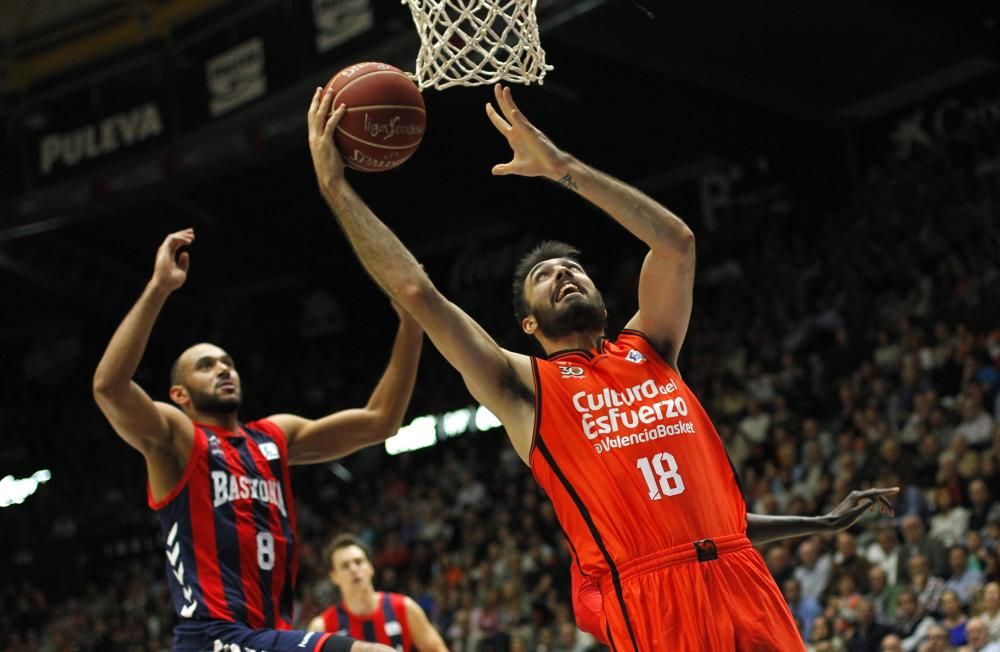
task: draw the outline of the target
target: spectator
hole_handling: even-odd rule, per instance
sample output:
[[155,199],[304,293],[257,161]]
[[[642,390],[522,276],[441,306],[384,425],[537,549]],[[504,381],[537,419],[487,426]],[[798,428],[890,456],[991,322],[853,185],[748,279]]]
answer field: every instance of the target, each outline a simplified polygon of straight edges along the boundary
[[952,493],[942,486],[935,491],[936,513],[931,519],[931,525],[928,536],[939,539],[945,546],[952,546],[963,538],[968,529],[970,517],[970,510],[954,503]]
[[939,577],[947,571],[947,557],[946,550],[939,540],[930,536],[926,532],[923,520],[916,514],[905,515],[901,520],[900,527],[903,537],[903,542],[899,550],[897,577],[900,581],[911,583],[912,579],[909,574],[909,558],[917,554],[923,555],[926,559],[930,573],[934,576]]
[[938,610],[940,599],[945,589],[944,579],[930,574],[927,558],[920,553],[910,558],[908,564],[908,574],[910,581],[908,587],[917,597],[918,605],[922,611],[932,613]]
[[918,648],[918,652],[948,652],[953,649],[949,640],[949,632],[947,628],[941,625],[936,624],[928,631],[926,643],[921,644]]
[[888,584],[895,585],[897,581],[899,549],[898,540],[895,528],[888,523],[878,525],[876,540],[867,547],[865,555],[869,562],[878,566],[884,570]]
[[990,641],[987,625],[979,618],[973,617],[968,620],[966,624],[967,648],[970,652],[1000,652],[1000,643]]
[[991,519],[1000,519],[1000,503],[993,502],[989,489],[983,479],[977,478],[968,483],[969,500],[970,504],[969,529],[978,531],[984,528]]
[[808,641],[807,652],[819,652],[823,651],[834,652],[842,652],[845,648],[843,641],[835,633],[830,620],[823,616],[819,616],[814,619],[811,629],[811,635]]
[[950,575],[945,584],[945,589],[956,592],[964,607],[970,603],[976,591],[982,586],[983,580],[981,571],[977,568],[970,566],[968,552],[963,545],[954,545],[948,551]]
[[889,634],[883,638],[879,648],[880,652],[904,652],[904,648],[902,646],[902,642],[899,636],[895,634]]
[[889,583],[884,569],[874,564],[869,570],[869,590],[866,596],[873,604],[875,611],[875,615],[877,622],[892,622],[896,611],[898,595],[902,588],[898,585]]
[[826,590],[832,570],[832,557],[828,555],[819,556],[816,539],[807,539],[799,545],[798,554],[800,563],[795,569],[793,575],[799,581],[803,597],[819,600]]
[[810,640],[810,635],[815,618],[822,614],[822,609],[816,599],[803,596],[799,582],[795,577],[790,577],[782,583],[782,592],[792,614],[804,640]]
[[978,618],[987,625],[990,640],[1000,642],[1000,583],[994,582],[988,582],[982,590],[982,595],[978,611]]
[[961,410],[962,420],[955,429],[956,434],[960,435],[969,445],[979,449],[985,448],[992,442],[994,421],[990,415],[985,409],[981,392],[977,386],[971,384],[968,390],[962,398],[961,403]]
[[895,618],[895,624],[897,632],[903,639],[901,644],[905,652],[911,652],[917,648],[920,642],[924,640],[931,628],[935,625],[935,621],[927,613],[920,609],[916,596],[911,590],[905,589],[898,596]]
[[785,580],[793,576],[794,569],[790,563],[790,557],[788,549],[784,544],[778,543],[770,547],[767,551],[765,557],[765,562],[774,579],[778,586],[782,586]]
[[845,642],[848,652],[878,652],[880,643],[884,637],[893,633],[891,628],[878,622],[875,617],[875,609],[871,600],[867,598],[862,598],[858,605],[855,624],[849,637],[845,637]]
[[856,551],[855,536],[843,530],[836,535],[837,550],[833,557],[834,564],[832,581],[836,585],[844,575],[849,575],[853,579],[856,589],[863,592],[867,590],[869,564],[868,560],[858,555]]
[[944,591],[941,596],[940,603],[941,616],[938,622],[948,631],[948,642],[954,646],[963,645],[967,642],[966,627],[968,619],[959,597],[954,591]]

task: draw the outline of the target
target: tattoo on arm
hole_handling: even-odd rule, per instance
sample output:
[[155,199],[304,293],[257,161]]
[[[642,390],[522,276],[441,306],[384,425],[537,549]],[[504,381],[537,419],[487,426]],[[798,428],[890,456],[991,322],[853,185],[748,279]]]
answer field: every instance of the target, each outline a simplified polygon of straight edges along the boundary
[[571,190],[577,191],[577,186],[570,174],[566,174],[566,175],[558,180],[558,183]]

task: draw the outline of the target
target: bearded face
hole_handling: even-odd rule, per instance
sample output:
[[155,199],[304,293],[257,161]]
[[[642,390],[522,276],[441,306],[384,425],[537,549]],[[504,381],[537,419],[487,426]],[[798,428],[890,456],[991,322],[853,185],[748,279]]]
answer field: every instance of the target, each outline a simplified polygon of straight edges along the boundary
[[179,360],[180,373],[174,378],[174,385],[183,387],[189,399],[191,408],[200,413],[223,416],[231,416],[237,412],[241,404],[242,395],[240,378],[232,359],[224,350],[212,344],[199,344],[188,349]]
[[199,412],[226,416],[234,414],[238,411],[241,404],[241,392],[236,388],[225,386],[220,391],[206,392],[199,391],[187,386],[187,388],[193,407]]
[[547,338],[556,339],[578,332],[604,331],[606,327],[606,308],[601,294],[579,264],[571,259],[550,259],[537,264],[528,274],[525,285],[525,290],[531,315],[535,318],[539,332]]

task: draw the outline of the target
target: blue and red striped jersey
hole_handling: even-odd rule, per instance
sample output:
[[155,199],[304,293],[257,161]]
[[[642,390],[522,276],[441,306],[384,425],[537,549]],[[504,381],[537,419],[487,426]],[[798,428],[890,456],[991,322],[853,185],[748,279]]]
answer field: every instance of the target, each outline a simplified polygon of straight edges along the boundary
[[380,594],[379,607],[373,612],[366,615],[360,615],[350,612],[343,603],[327,608],[322,614],[325,630],[339,635],[350,636],[358,640],[388,645],[401,652],[411,652],[415,649],[405,607],[405,596],[395,593],[384,592]]
[[244,424],[235,432],[196,422],[192,451],[181,481],[163,500],[156,502],[149,493],[149,506],[158,513],[165,536],[167,575],[176,613],[183,619],[218,619],[243,623],[253,628],[291,629],[293,593],[298,563],[294,510],[284,432],[270,421],[260,420]]

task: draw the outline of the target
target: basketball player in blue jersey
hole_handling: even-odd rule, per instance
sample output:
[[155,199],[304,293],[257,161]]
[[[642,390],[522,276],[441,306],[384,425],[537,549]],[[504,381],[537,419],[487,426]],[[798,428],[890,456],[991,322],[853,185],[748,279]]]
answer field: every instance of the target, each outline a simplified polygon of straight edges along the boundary
[[179,621],[174,631],[174,652],[234,651],[279,652],[392,652],[392,648],[336,635],[291,630],[293,593],[298,564],[297,541],[289,465],[326,462],[387,439],[400,427],[413,389],[424,334],[414,320],[397,307],[400,323],[388,366],[365,407],[337,412],[316,420],[281,413],[258,421],[241,422],[237,415],[241,402],[241,380],[231,356],[215,344],[199,343],[184,351],[173,365],[169,395],[173,404],[153,401],[133,379],[156,319],[170,294],[182,286],[188,275],[189,253],[183,250],[195,241],[193,229],[169,234],[157,251],[152,278],[113,336],[97,368],[93,383],[95,401],[120,437],[144,456],[148,475],[148,504],[159,514],[164,530],[168,581]]
[[310,622],[309,631],[334,632],[361,640],[384,643],[401,652],[448,652],[444,641],[430,622],[422,608],[411,598],[401,594],[376,591],[372,582],[374,571],[368,548],[361,540],[350,534],[340,534],[333,539],[326,554],[330,565],[329,577],[340,593],[342,601],[329,607]]

